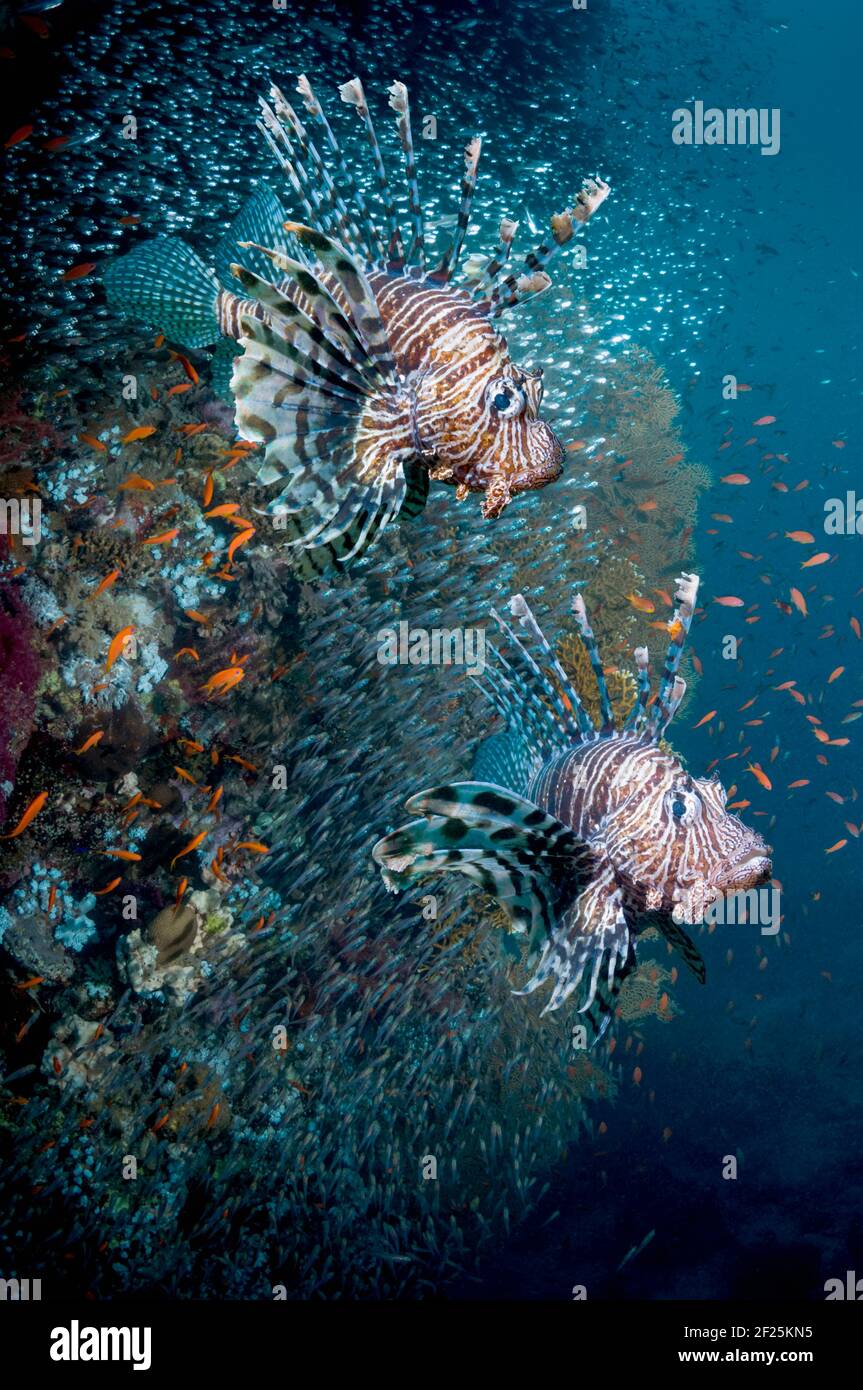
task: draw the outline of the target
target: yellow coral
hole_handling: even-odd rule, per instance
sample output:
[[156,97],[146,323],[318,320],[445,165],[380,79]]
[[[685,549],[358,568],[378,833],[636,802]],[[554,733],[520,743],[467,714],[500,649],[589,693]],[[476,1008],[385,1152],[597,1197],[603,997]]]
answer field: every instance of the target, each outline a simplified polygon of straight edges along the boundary
[[646,961],[627,977],[621,989],[615,1013],[626,1022],[642,1022],[647,1017],[655,1017],[664,1022],[670,1021],[681,1011],[670,997],[669,990],[672,983],[671,971],[653,961]]
[[[595,725],[602,723],[598,689],[589,658],[579,637],[573,633],[568,633],[558,641],[558,656]],[[621,728],[636,701],[637,689],[636,679],[630,672],[616,668],[605,668],[605,672],[609,695],[617,726]]]

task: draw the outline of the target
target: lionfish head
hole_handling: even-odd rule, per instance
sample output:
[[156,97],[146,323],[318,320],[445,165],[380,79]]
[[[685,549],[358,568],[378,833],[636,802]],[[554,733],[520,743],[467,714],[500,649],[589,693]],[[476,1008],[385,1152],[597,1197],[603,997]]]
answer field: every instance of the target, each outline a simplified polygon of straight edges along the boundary
[[626,798],[619,812],[618,840],[623,845],[629,840],[627,877],[647,888],[649,902],[669,912],[694,894],[701,906],[728,892],[745,891],[769,880],[772,870],[770,846],[737,816],[726,810],[727,792],[717,778],[692,778],[677,759],[656,747],[649,776],[644,777],[640,791]]
[[481,459],[481,475],[487,479],[483,512],[485,517],[497,517],[516,494],[541,487],[559,477],[562,470],[563,449],[552,428],[538,416],[543,390],[541,369],[528,373],[509,361],[501,372],[485,382],[481,407],[480,431],[482,436]]

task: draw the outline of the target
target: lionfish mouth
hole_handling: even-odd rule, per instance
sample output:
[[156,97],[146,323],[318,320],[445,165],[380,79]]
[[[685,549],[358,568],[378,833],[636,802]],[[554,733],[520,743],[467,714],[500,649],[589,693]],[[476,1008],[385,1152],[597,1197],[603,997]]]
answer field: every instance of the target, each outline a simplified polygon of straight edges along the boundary
[[738,856],[727,865],[723,874],[723,888],[746,889],[756,887],[768,881],[772,875],[772,862],[768,845],[761,842]]
[[563,448],[556,436],[549,430],[549,448],[546,456],[538,460],[531,460],[529,466],[514,476],[510,481],[510,490],[513,495],[542,487],[556,480],[562,474],[564,455]]

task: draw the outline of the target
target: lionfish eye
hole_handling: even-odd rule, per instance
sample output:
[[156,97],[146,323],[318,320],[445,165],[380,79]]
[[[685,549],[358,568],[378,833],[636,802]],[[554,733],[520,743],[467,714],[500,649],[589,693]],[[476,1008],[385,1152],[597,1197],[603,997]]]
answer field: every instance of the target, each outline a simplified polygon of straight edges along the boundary
[[495,409],[501,412],[505,411],[511,403],[512,397],[505,391],[496,394],[493,399],[493,405]]
[[679,798],[676,798],[672,805],[672,812],[675,817],[679,819],[685,815],[686,809],[685,802]]

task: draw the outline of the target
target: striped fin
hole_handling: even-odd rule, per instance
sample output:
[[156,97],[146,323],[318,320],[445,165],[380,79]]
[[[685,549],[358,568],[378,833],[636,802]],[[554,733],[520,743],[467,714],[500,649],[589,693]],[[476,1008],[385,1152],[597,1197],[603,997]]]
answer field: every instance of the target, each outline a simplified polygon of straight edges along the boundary
[[[287,255],[292,248],[291,241],[283,231],[286,213],[275,193],[263,184],[251,194],[217,245],[214,257],[215,273],[222,286],[234,290],[232,264],[237,258],[238,244],[254,244],[274,248]],[[248,260],[249,268],[265,275],[268,265],[266,257],[259,252],[253,252]]]
[[389,105],[397,114],[397,126],[405,160],[410,212],[413,228],[413,239],[407,255],[407,264],[416,264],[422,273],[425,269],[424,230],[411,128],[409,101],[407,89],[403,83],[395,81],[389,89]]
[[331,219],[322,208],[322,199],[295,151],[293,143],[275,112],[264,98],[258,98],[262,117],[256,124],[290,183],[296,197],[300,203],[309,222],[319,222],[328,231],[331,227]]
[[706,966],[704,960],[684,928],[669,914],[656,914],[650,918],[651,924],[657,927],[680,956],[701,984],[706,983]]
[[446,284],[456,269],[470,217],[470,213],[477,180],[477,169],[482,145],[481,138],[477,136],[472,139],[465,148],[464,157],[464,171],[461,187],[461,197],[456,227],[448,248],[437,267],[427,276],[433,283]]
[[405,252],[394,201],[389,186],[382,154],[360,79],[356,78],[339,88],[341,99],[346,103],[355,107],[363,121],[373,158],[380,196],[384,206],[389,232],[389,244],[385,254],[388,269],[395,271],[402,269],[405,263]]
[[386,836],[374,846],[373,855],[393,891],[431,874],[461,872],[500,903],[517,932],[547,935],[554,930],[561,903],[570,902],[591,878],[593,853],[571,830],[527,800],[491,784],[467,782],[432,788],[413,797],[405,804],[409,813],[423,816]]
[[476,276],[471,275],[477,282],[473,292],[478,295],[486,296],[492,288],[496,279],[506,266],[510,257],[513,241],[520,223],[504,217],[499,224],[499,242],[490,256],[478,266]]
[[543,1014],[556,1010],[578,987],[589,969],[587,997],[578,1012],[588,1012],[596,999],[600,975],[604,967],[607,986],[612,988],[618,963],[624,964],[630,955],[631,939],[620,892],[616,884],[612,865],[607,861],[563,914],[560,921],[549,935],[534,974],[518,994],[525,995],[541,987],[550,977],[554,979],[553,990],[543,1010]]
[[543,242],[525,257],[521,267],[498,283],[490,298],[492,316],[497,318],[505,309],[522,303],[547,289],[552,282],[545,268],[558,251],[572,239],[576,229],[575,224],[585,224],[610,193],[609,185],[600,179],[586,179],[576,198],[574,205],[551,218],[551,239]]
[[546,272],[539,270],[531,273],[513,274],[505,276],[494,289],[489,301],[490,317],[497,317],[506,309],[523,303],[548,289],[552,283],[551,278]]
[[379,366],[385,377],[392,384],[396,384],[397,374],[385,328],[379,313],[374,293],[362,270],[343,247],[314,229],[297,223],[287,222],[286,229],[294,233],[306,251],[315,256],[325,271],[333,276],[346,300],[354,327],[366,350]]
[[210,362],[210,378],[211,388],[218,397],[227,402],[233,407],[234,402],[230,387],[231,379],[235,363],[239,350],[235,341],[229,338],[223,338],[213,353]]
[[513,615],[538,646],[544,659],[549,663],[560,688],[541,670],[523,643],[503,624],[535,678],[551,700],[562,731],[578,742],[583,735],[593,735],[595,731],[591,718],[538,624],[522,595],[515,595],[510,601],[510,608]]
[[671,719],[685,691],[685,682],[675,700],[677,672],[697,600],[699,581],[697,576],[684,573],[676,581],[675,601],[678,605],[670,622],[671,640],[667,652],[660,685],[656,700],[650,711],[649,724],[651,737],[658,741]]
[[[334,312],[324,328],[272,283],[238,265],[233,265],[232,270],[235,277],[250,295],[281,320],[279,327],[280,333],[291,341],[293,348],[307,359],[322,362],[335,372],[336,385],[340,380],[361,391],[377,389],[383,382],[378,368],[352,333],[349,325],[333,304]],[[315,289],[321,289],[312,276],[298,268],[305,283],[307,279]],[[304,297],[308,301],[313,292],[309,287]],[[320,297],[332,302],[324,292]]]
[[302,97],[307,110],[323,129],[328,144],[335,158],[340,173],[354,205],[358,210],[366,230],[365,238],[361,237],[359,243],[365,253],[365,259],[370,265],[376,260],[376,248],[380,243],[380,239],[371,217],[364,197],[349,167],[346,163],[339,145],[324,111],[314,94],[309,81],[305,74],[301,74],[298,80],[296,90]]
[[[335,350],[310,320],[298,312],[292,317],[273,311],[268,322],[249,316],[242,319],[241,357],[237,359],[231,384],[236,403],[236,422],[243,437],[265,443],[264,460],[257,479],[264,484],[282,483],[282,489],[267,508],[285,534],[287,545],[313,551],[335,547],[335,558],[344,563],[357,556],[400,510],[409,490],[403,466],[412,458],[412,401],[396,388],[385,386],[376,392],[367,388],[356,370],[333,364]],[[280,293],[270,286],[271,300]],[[254,277],[246,271],[250,286]]]
[[636,701],[626,721],[625,730],[638,732],[646,722],[648,704],[650,693],[649,658],[648,648],[642,646],[635,649],[633,654],[636,665],[638,686]]
[[539,761],[530,751],[526,740],[516,729],[509,727],[504,731],[490,735],[483,739],[476,751],[471,771],[475,780],[494,784],[521,794],[526,790],[540,765]]
[[109,303],[123,314],[136,318],[163,332],[170,341],[189,349],[205,347],[217,341],[220,336],[218,309],[220,286],[213,271],[180,239],[168,236],[156,236],[123,256],[114,258],[105,267],[102,277]]
[[424,510],[428,497],[430,482],[429,469],[417,459],[408,459],[405,463],[404,468],[406,481],[406,491],[405,500],[401,508],[400,515],[401,519],[411,519],[417,516]]
[[[280,313],[279,306],[286,301],[291,303],[319,327],[328,341],[340,347],[356,366],[377,385],[391,384],[391,379],[369,353],[358,337],[356,329],[329,289],[305,264],[281,253],[262,247],[258,247],[274,265],[285,273],[286,279],[277,287],[265,280],[257,289],[259,297]],[[346,296],[342,294],[345,301],[345,309],[349,309]],[[335,293],[340,293],[339,287],[333,286]]]
[[579,592],[573,596],[572,607],[581,641],[592,667],[598,688],[602,718],[601,736],[606,736],[614,731],[615,721],[607,684],[595,635],[590,625],[583,597]]
[[292,184],[298,183],[315,208],[314,224],[365,256],[364,236],[320,152],[296,112],[275,85],[270,90],[271,107],[262,99],[260,104],[265,124],[286,154],[286,164],[282,165]]

